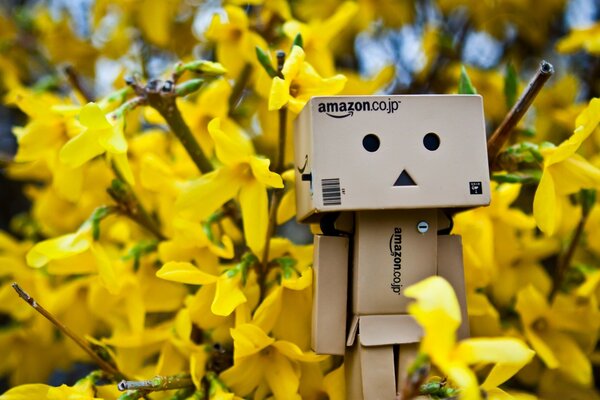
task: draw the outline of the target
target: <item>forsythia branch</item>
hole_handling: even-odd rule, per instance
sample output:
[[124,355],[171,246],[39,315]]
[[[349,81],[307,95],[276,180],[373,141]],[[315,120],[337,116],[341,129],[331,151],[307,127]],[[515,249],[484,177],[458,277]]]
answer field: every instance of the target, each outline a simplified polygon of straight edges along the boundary
[[102,370],[116,377],[124,377],[124,374],[119,371],[116,367],[100,357],[90,346],[86,341],[61,322],[48,311],[44,308],[32,297],[26,292],[15,282],[11,285],[20,297],[38,312],[42,315],[58,328],[61,332],[70,338],[95,361]]
[[500,151],[504,144],[508,141],[511,133],[517,124],[525,114],[544,85],[553,74],[554,70],[553,66],[546,61],[542,61],[536,74],[531,81],[520,97],[501,123],[494,132],[488,141],[488,160],[491,172],[496,170],[497,158]]

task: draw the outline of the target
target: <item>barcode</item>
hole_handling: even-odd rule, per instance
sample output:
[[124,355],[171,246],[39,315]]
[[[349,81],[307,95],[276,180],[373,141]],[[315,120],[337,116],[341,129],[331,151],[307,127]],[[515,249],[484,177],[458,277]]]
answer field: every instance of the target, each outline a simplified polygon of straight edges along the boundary
[[341,197],[340,182],[339,178],[334,178],[330,179],[322,179],[321,182],[322,186],[323,202],[324,206],[341,205]]

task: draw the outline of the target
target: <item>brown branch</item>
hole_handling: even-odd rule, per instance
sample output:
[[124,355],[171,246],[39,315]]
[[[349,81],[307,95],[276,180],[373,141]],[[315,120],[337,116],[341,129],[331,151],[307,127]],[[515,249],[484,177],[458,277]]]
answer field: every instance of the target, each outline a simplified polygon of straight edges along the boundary
[[584,209],[577,227],[565,254],[559,261],[553,278],[553,286],[550,294],[550,298],[553,299],[559,291],[562,285],[564,278],[566,272],[570,266],[572,260],[584,230],[585,225],[588,219],[589,211]]
[[125,181],[120,172],[113,163],[112,168],[117,178],[107,190],[108,193],[117,204],[117,209],[119,213],[126,216],[153,234],[159,240],[166,240],[166,238],[162,233],[157,223],[146,210],[130,186]]
[[513,130],[525,114],[536,97],[544,85],[552,75],[554,73],[554,69],[552,65],[546,61],[542,61],[537,72],[513,107],[489,139],[487,144],[488,154],[488,161],[491,172],[497,169],[497,158],[503,145],[508,141]]
[[229,98],[229,114],[231,115],[240,101],[245,90],[252,72],[252,66],[250,63],[246,63],[243,68],[240,74],[233,87],[231,94]]
[[145,103],[157,110],[167,123],[175,135],[179,140],[201,173],[205,174],[213,170],[213,166],[203,152],[183,118],[176,104],[176,98],[191,92],[199,87],[201,80],[196,80],[185,82],[177,87],[172,80],[163,81],[156,79],[149,81],[145,87],[140,86],[135,79],[130,79],[126,82],[133,87],[139,97],[143,98]]
[[81,78],[73,66],[69,64],[64,67],[63,70],[67,80],[73,89],[77,91],[88,103],[94,101],[94,96],[87,90],[83,86]]
[[163,391],[182,388],[193,387],[194,384],[189,374],[178,374],[180,375],[166,376],[157,376],[149,380],[135,381],[123,380],[117,384],[120,391],[132,390],[153,391]]
[[82,338],[61,322],[48,311],[44,308],[15,282],[11,284],[12,286],[20,297],[38,312],[46,318],[64,334],[70,338],[96,362],[101,369],[107,373],[116,377],[122,377],[125,375],[119,371],[116,366],[109,363],[100,357],[90,346],[87,341]]

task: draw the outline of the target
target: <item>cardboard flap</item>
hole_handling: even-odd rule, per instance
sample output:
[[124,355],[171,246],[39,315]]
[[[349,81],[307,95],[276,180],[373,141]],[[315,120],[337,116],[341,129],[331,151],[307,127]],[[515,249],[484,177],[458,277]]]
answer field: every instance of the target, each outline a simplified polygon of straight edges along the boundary
[[359,317],[355,315],[352,320],[350,327],[346,344],[349,347],[353,346],[357,334],[359,322]]
[[366,316],[360,316],[359,326],[360,330],[359,341],[364,346],[375,346],[397,344],[414,343],[419,342],[423,334],[422,328],[417,323],[412,316],[406,314],[402,315],[388,315]]

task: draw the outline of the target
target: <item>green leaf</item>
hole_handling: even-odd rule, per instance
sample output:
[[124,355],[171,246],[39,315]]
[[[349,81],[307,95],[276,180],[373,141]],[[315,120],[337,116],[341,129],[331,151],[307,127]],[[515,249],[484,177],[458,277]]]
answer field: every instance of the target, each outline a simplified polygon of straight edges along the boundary
[[301,33],[298,33],[294,39],[292,46],[298,46],[301,48],[303,48],[303,39]]
[[204,80],[200,78],[195,79],[191,79],[180,84],[176,86],[175,91],[176,95],[180,97],[187,95],[196,91],[201,87],[204,82]]
[[594,206],[596,202],[596,190],[592,189],[582,189],[579,194],[582,207],[582,213],[587,216],[591,210]]
[[472,83],[470,79],[464,66],[462,66],[461,69],[461,73],[459,81],[458,89],[458,93],[461,94],[477,94],[477,92]]
[[510,63],[507,66],[505,75],[504,84],[504,92],[507,108],[511,109],[516,102],[517,98],[518,82],[518,78],[515,67]]
[[115,208],[111,206],[102,206],[95,209],[92,214],[90,218],[92,226],[92,232],[94,240],[98,240],[100,235],[100,222],[110,214],[115,212]]
[[270,77],[273,78],[277,76],[277,72],[273,67],[271,63],[270,59],[267,53],[257,46],[256,48],[256,52],[257,58],[258,60],[265,70]]

